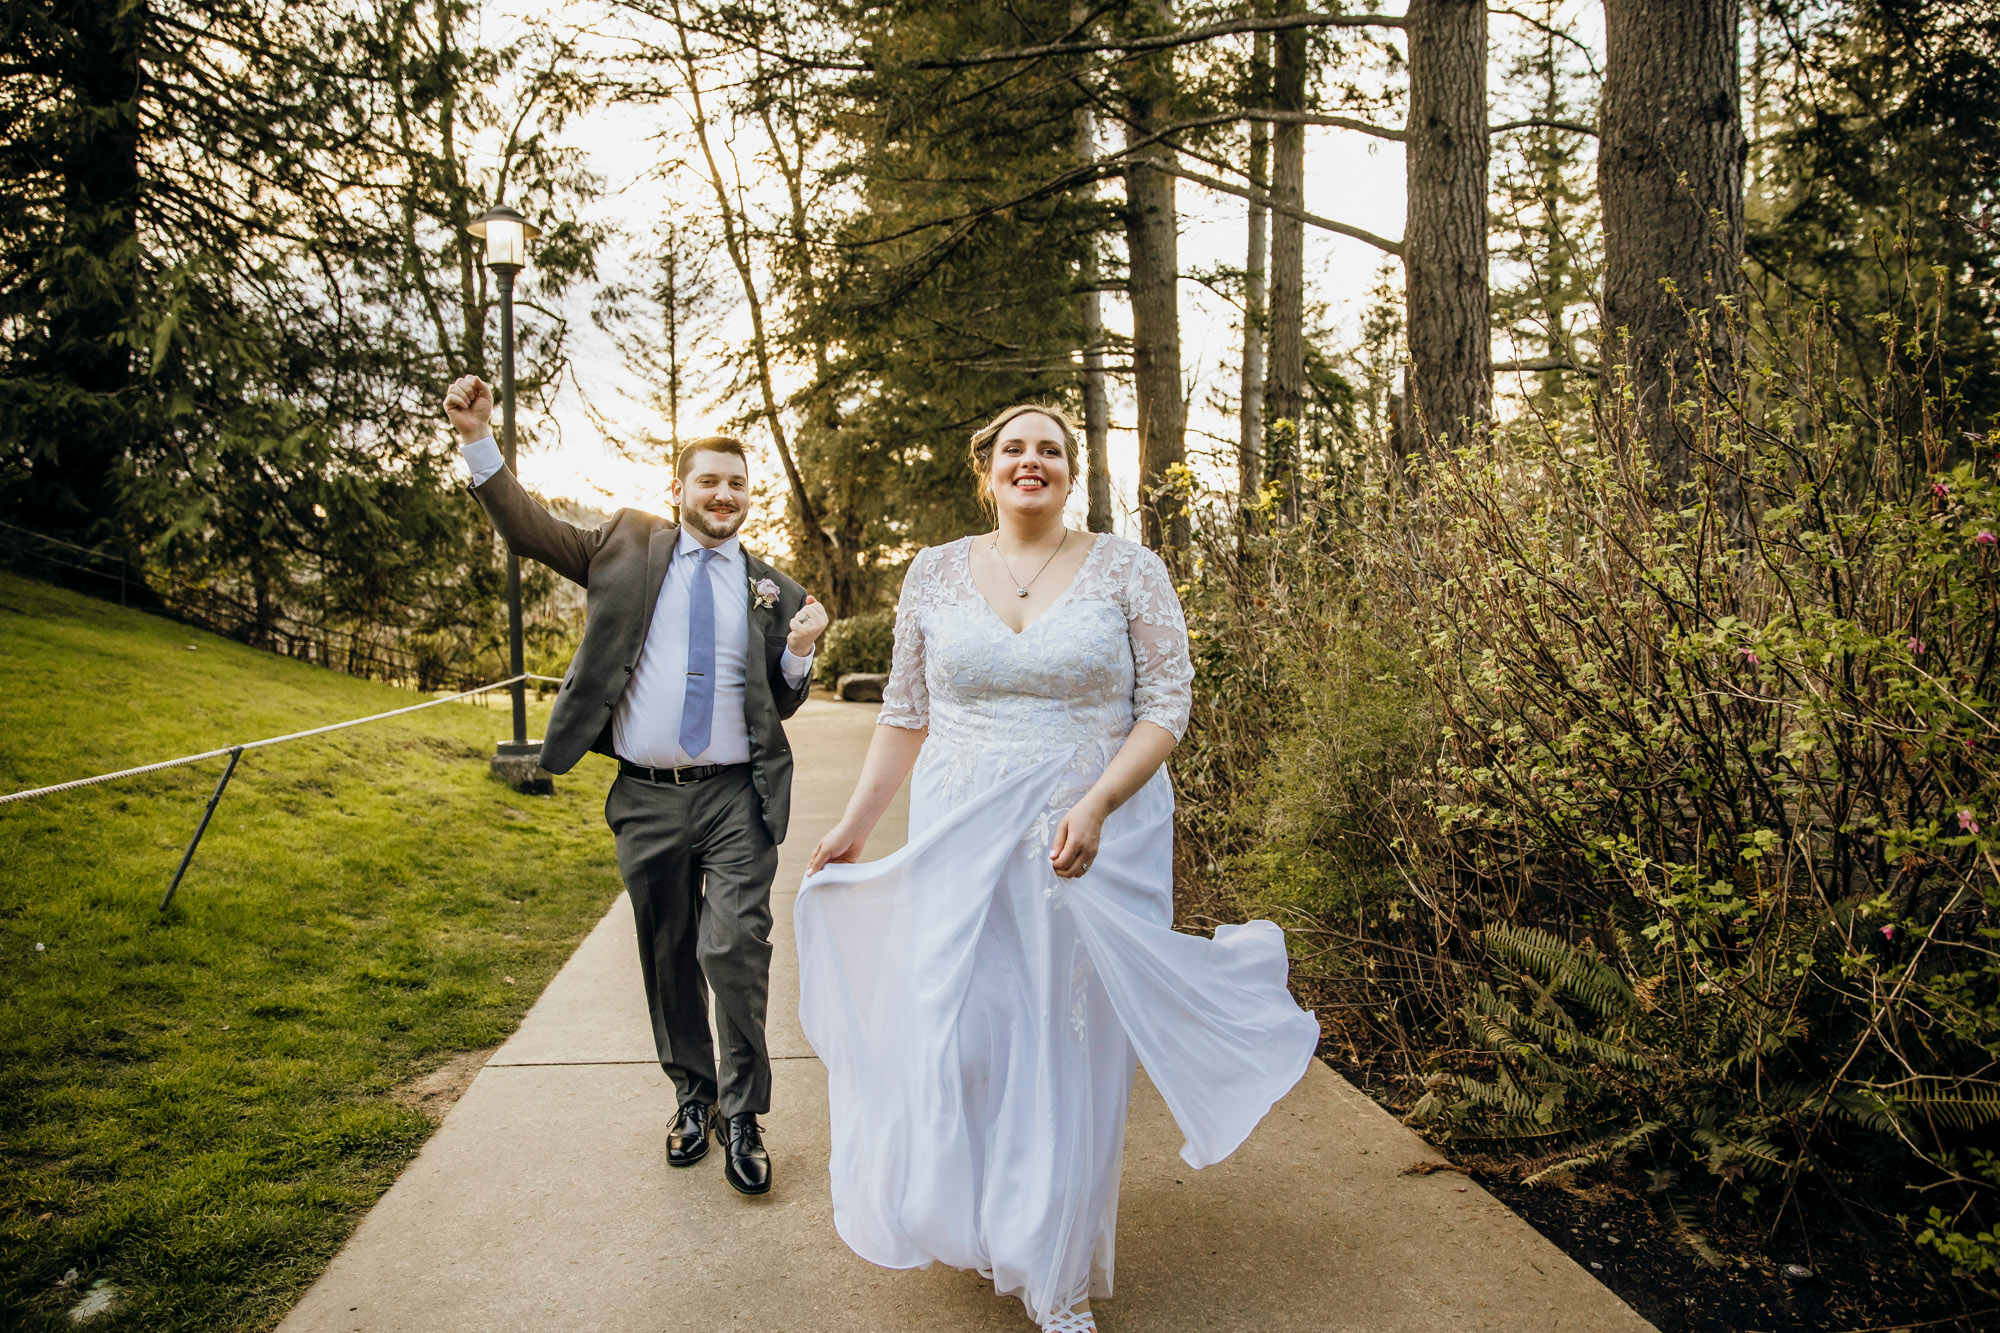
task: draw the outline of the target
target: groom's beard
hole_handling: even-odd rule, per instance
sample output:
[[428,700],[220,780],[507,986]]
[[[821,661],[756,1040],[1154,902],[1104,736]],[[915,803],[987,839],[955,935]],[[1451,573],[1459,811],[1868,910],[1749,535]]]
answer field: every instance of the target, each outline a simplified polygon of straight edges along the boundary
[[747,517],[747,505],[736,504],[731,511],[723,513],[704,508],[700,509],[684,504],[681,508],[682,521],[708,537],[717,540],[725,540],[736,533]]

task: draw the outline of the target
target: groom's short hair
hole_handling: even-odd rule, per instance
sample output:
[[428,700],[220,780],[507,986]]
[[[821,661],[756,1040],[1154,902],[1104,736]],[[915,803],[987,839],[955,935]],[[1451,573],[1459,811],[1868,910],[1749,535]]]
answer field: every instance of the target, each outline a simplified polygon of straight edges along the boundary
[[696,453],[705,451],[733,454],[744,462],[746,474],[748,470],[747,449],[743,441],[734,437],[718,435],[697,439],[682,446],[677,455],[676,464],[676,479],[684,482],[693,464],[693,458]]

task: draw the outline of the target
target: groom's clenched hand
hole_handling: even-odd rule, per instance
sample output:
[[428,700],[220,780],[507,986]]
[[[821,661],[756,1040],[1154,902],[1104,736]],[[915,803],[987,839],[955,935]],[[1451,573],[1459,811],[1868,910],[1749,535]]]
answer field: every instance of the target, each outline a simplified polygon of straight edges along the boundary
[[460,434],[463,442],[468,443],[492,435],[490,422],[494,404],[491,388],[480,377],[468,375],[457,379],[448,389],[444,402],[447,415]]
[[825,607],[809,594],[802,608],[790,621],[788,627],[787,646],[795,657],[805,657],[811,654],[818,638],[830,622]]

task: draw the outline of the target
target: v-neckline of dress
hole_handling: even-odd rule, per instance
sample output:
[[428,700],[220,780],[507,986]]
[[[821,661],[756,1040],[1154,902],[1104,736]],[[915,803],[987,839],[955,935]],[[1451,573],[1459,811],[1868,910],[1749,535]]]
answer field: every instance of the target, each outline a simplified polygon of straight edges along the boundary
[[1069,598],[1080,584],[1103,543],[1104,534],[1094,533],[1091,545],[1070,581],[1051,603],[1018,630],[1008,624],[978,585],[970,567],[970,552],[976,536],[966,537],[960,553],[963,578],[977,600],[993,619],[1018,639],[1043,621]]

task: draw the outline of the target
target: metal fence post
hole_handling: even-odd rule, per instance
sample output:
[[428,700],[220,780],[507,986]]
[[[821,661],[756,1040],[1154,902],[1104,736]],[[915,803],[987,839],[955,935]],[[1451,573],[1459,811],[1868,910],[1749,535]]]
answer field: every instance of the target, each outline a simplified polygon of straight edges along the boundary
[[229,761],[213,792],[196,830],[179,864],[172,881],[159,906],[159,910],[164,911],[170,904],[182,880],[243,753],[243,746],[233,746],[230,751]]

